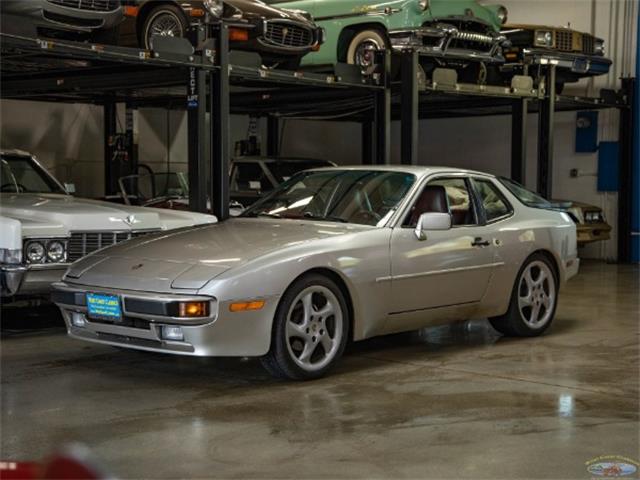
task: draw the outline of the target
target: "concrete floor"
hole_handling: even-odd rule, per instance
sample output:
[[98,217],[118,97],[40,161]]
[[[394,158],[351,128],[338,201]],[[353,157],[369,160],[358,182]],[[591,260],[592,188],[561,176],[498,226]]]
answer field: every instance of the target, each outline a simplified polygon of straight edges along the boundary
[[86,443],[112,473],[123,478],[141,477],[396,478],[591,478],[584,463],[600,455],[622,455],[639,460],[639,371],[640,269],[636,267],[590,263],[564,290],[554,327],[542,338],[524,340],[502,339],[482,320],[410,334],[382,338],[351,346],[338,369],[328,378],[310,383],[288,383],[272,380],[255,361],[180,358],[123,351],[69,340],[58,323],[35,329],[16,328],[14,314],[4,313],[2,343],[2,407],[1,460],[39,459],[68,441]]

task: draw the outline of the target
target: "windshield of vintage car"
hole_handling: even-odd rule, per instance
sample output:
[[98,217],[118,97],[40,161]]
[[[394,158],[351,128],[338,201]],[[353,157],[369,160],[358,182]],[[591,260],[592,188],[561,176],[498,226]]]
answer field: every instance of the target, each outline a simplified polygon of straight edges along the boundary
[[8,193],[51,193],[64,194],[66,193],[54,179],[46,172],[37,165],[31,158],[22,156],[4,155],[0,161],[0,191]]
[[189,194],[188,183],[184,174],[180,172],[168,172],[145,175],[135,175],[124,177],[119,180],[122,193],[128,197],[132,197],[136,198],[143,203],[154,199],[163,198],[188,198]]
[[539,195],[525,188],[525,187],[514,181],[506,178],[500,178],[501,183],[519,200],[524,204],[530,207],[539,208],[552,208],[552,204],[550,202]]
[[353,170],[327,170],[325,171],[308,171],[297,174],[246,211],[242,216],[247,217],[258,217],[262,216],[278,218],[320,220],[376,226],[398,206],[416,180],[414,175],[403,172]]

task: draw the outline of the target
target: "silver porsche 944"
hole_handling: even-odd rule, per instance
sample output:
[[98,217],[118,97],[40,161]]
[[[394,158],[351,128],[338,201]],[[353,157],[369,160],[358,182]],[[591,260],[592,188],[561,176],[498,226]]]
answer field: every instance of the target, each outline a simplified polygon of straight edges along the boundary
[[477,172],[448,168],[383,166],[315,169],[296,174],[237,218],[217,224],[154,234],[96,252],[72,265],[60,283],[55,284],[54,299],[63,312],[69,334],[74,338],[121,347],[183,355],[260,357],[266,369],[274,375],[295,379],[316,378],[326,373],[340,358],[347,342],[469,318],[487,318],[500,333],[513,336],[540,336],[552,323],[561,286],[579,270],[575,224],[566,213],[548,209],[549,203],[512,181]]

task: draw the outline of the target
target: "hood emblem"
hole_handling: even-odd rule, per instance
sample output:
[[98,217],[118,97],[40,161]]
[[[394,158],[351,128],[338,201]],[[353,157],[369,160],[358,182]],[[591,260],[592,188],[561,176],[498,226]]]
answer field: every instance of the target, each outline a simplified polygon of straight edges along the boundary
[[282,30],[282,34],[283,44],[286,39],[289,33],[289,28],[285,27]]
[[135,215],[130,215],[123,219],[123,222],[130,226],[137,224],[142,222],[136,218]]
[[139,264],[133,265],[131,268],[131,270],[138,270],[140,269],[145,265],[141,263]]

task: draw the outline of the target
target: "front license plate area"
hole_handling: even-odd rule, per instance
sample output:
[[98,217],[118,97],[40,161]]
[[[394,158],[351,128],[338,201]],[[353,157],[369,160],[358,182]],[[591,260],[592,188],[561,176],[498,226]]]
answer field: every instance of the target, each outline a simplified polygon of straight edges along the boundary
[[93,293],[87,293],[86,296],[87,311],[89,319],[117,322],[122,322],[122,310],[119,296]]

